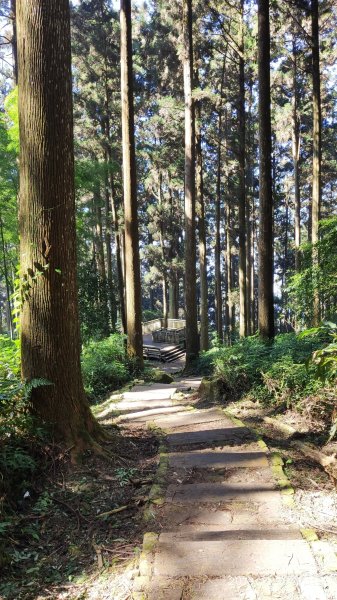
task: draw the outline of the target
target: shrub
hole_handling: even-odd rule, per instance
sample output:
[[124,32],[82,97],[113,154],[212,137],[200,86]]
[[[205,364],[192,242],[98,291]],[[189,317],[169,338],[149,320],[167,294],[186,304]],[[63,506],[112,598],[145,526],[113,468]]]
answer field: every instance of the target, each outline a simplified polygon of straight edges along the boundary
[[212,373],[221,381],[226,399],[233,400],[240,398],[246,391],[254,389],[257,397],[266,401],[293,403],[311,388],[317,389],[313,376],[313,368],[307,369],[307,363],[313,352],[324,345],[324,337],[310,336],[302,338],[293,333],[277,335],[274,342],[267,343],[260,340],[256,335],[240,340],[232,346],[226,347],[214,348],[202,355],[198,364],[204,374]]
[[85,390],[90,400],[95,401],[102,397],[109,391],[116,389],[130,380],[134,374],[135,364],[126,357],[125,350],[125,337],[120,334],[114,334],[100,341],[90,341],[84,347],[82,354],[82,368]]

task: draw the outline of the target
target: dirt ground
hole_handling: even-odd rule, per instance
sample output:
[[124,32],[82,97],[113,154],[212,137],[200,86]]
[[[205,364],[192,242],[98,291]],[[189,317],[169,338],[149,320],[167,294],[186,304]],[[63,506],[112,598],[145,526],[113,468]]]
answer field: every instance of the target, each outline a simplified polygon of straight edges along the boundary
[[81,465],[76,467],[70,466],[68,455],[59,455],[55,452],[48,462],[48,469],[27,486],[25,496],[19,504],[15,521],[8,538],[8,546],[1,548],[2,570],[0,597],[7,600],[83,599],[98,600],[110,599],[123,600],[128,597],[136,561],[140,551],[145,524],[142,518],[143,510],[157,465],[157,452],[158,442],[151,432],[129,426],[115,432],[115,442],[104,448],[114,455],[112,460],[102,460],[88,454]]

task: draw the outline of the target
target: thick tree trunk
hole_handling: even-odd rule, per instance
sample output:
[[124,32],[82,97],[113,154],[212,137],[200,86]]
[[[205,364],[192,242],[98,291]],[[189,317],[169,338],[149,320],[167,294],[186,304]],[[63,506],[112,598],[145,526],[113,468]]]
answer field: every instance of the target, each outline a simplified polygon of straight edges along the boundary
[[207,273],[206,231],[205,222],[205,213],[203,187],[203,165],[201,139],[201,104],[199,100],[196,105],[196,194],[198,221],[199,243],[200,292],[200,350],[205,351],[209,348],[208,331],[208,296]]
[[[312,37],[312,69],[313,91],[313,164],[312,187],[311,241],[313,245],[317,244],[319,237],[318,231],[320,215],[321,193],[321,103],[320,80],[319,32],[319,7],[318,0],[312,0],[311,5]],[[313,320],[313,325],[318,326],[320,319],[320,310],[319,295],[315,273],[318,268],[319,260],[317,247],[314,247],[312,257],[314,275]]]
[[260,205],[259,232],[259,305],[258,310],[259,318],[259,333],[262,338],[270,339],[274,338],[274,310],[273,287],[273,215],[271,161],[271,131],[270,90],[270,36],[269,13],[269,0],[259,0],[258,5],[258,68],[259,90],[259,145],[260,179],[259,199]]
[[184,40],[183,55],[184,88],[185,106],[185,301],[186,323],[186,367],[198,356],[199,348],[199,341],[197,325],[196,271],[196,247],[195,224],[195,143],[194,136],[195,132],[194,105],[192,94],[193,62],[192,33],[192,0],[183,0],[183,36]]
[[298,96],[297,73],[297,54],[296,41],[294,36],[293,43],[293,86],[292,109],[292,152],[294,171],[294,236],[295,258],[295,271],[297,274],[300,270],[300,254],[301,234],[300,213],[301,205],[300,190],[299,169],[300,147],[300,124],[298,112]]
[[127,346],[129,356],[136,359],[139,366],[143,366],[142,312],[141,305],[141,291],[137,202],[136,166],[135,155],[134,124],[133,89],[132,48],[131,25],[131,0],[121,0],[120,18],[121,34],[121,87],[122,121],[123,167],[124,197],[125,241],[125,277],[126,299],[126,321],[128,341]]
[[23,303],[21,325],[22,373],[23,380],[44,379],[50,381],[51,385],[43,385],[33,389],[31,400],[36,413],[51,425],[55,434],[77,449],[88,446],[91,438],[99,439],[101,430],[91,414],[83,389],[80,362],[80,340],[78,316],[76,273],[76,243],[74,185],[70,21],[68,0],[50,0],[47,7],[44,0],[18,0],[17,6],[20,148],[20,218],[22,299]]
[[240,0],[240,30],[239,53],[239,95],[238,118],[239,132],[238,130],[239,144],[239,234],[239,289],[240,309],[239,332],[241,338],[247,335],[247,307],[246,284],[246,204],[245,159],[246,130],[245,109],[245,75],[244,70],[245,66],[244,57],[244,0]]

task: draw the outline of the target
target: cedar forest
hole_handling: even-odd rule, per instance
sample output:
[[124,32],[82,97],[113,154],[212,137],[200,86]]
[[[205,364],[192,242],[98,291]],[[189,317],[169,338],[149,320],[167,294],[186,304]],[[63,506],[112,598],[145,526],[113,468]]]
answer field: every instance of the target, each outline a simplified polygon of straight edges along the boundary
[[[143,323],[159,321],[165,330],[170,320],[180,320],[186,329],[184,373],[203,376],[218,403],[248,401],[284,416],[295,415],[309,423],[308,438],[315,447],[336,450],[337,410],[335,391],[337,372],[337,172],[336,149],[337,107],[337,8],[334,0],[149,0],[143,1],[73,0],[2,0],[0,14],[0,567],[7,573],[0,591],[7,598],[34,598],[41,577],[53,587],[61,581],[34,553],[41,533],[39,527],[53,505],[71,513],[68,501],[60,500],[45,484],[89,461],[112,464],[121,480],[133,471],[120,466],[118,444],[126,444],[116,426],[105,427],[96,416],[109,395],[137,380],[155,381],[162,375],[159,363],[148,359],[143,344]],[[26,566],[30,565],[30,587],[19,596]],[[21,515],[35,514],[39,520],[21,522]]]

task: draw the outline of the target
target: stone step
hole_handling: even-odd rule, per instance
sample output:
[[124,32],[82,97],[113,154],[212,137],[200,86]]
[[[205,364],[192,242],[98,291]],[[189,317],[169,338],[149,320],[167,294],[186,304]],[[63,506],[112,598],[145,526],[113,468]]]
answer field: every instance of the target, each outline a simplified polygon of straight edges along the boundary
[[217,429],[209,427],[201,430],[187,431],[180,431],[177,433],[171,433],[167,435],[167,442],[170,447],[184,446],[189,445],[202,445],[207,444],[211,447],[212,445],[221,442],[224,444],[234,443],[236,444],[245,443],[249,440],[255,440],[256,436],[247,428],[230,426],[231,427],[225,426],[224,427]]
[[161,534],[156,550],[153,566],[153,573],[155,577],[160,576],[173,578],[186,576],[193,577],[202,575],[206,577],[233,576],[270,576],[308,573],[312,575],[316,573],[316,565],[308,544],[301,540],[236,540],[214,541],[179,541],[171,534]]
[[124,411],[122,410],[131,411],[138,411],[145,410],[149,408],[155,409],[160,408],[164,408],[171,407],[173,403],[171,399],[151,398],[147,398],[142,400],[130,399],[123,400],[115,404],[114,410],[119,411]]
[[[161,428],[165,430],[182,427],[195,424],[202,424],[214,422],[223,422],[223,413],[218,410],[213,410],[211,411],[186,411],[178,415],[171,415],[156,419],[156,425]],[[228,424],[230,425],[230,421]]]
[[286,576],[260,577],[252,578],[241,576],[233,577],[229,576],[209,579],[202,577],[193,582],[189,580],[179,579],[173,581],[165,577],[157,578],[147,589],[146,600],[180,600],[185,597],[185,590],[189,600],[283,600],[287,598],[291,600],[332,600],[337,597],[334,593],[327,595],[324,588],[326,583],[319,576],[303,575],[298,576],[290,575]]
[[183,526],[169,532],[163,532],[160,537],[161,542],[169,542],[175,539],[182,541],[208,541],[237,540],[302,540],[303,538],[298,528],[274,527],[270,528],[264,527],[254,527],[254,522],[243,528],[237,528],[231,527],[224,529],[217,527],[195,525]]
[[130,401],[140,401],[150,399],[148,400],[156,399],[154,400],[163,399],[171,399],[175,392],[176,392],[176,388],[165,389],[153,388],[147,390],[127,392],[123,393],[123,399]]
[[184,468],[189,469],[195,467],[205,469],[240,468],[263,468],[268,467],[268,460],[266,454],[260,451],[240,451],[240,447],[233,447],[224,451],[216,449],[212,451],[207,450],[197,450],[188,452],[170,453],[169,458],[169,463],[172,468]]
[[184,411],[184,407],[180,405],[174,405],[176,406],[171,406],[160,408],[147,409],[147,408],[142,411],[135,412],[131,412],[125,415],[121,415],[116,418],[116,422],[132,421],[136,423],[144,423],[148,422],[157,416],[160,418],[164,415],[168,415],[176,413],[180,413]]
[[[324,590],[324,582],[322,583],[319,577],[310,575],[294,576],[278,576],[273,577],[259,577],[254,579],[241,576],[237,577],[229,577],[196,582],[194,583],[190,593],[190,600],[237,600],[241,599],[248,600],[283,600],[288,597],[291,600],[328,600]],[[162,598],[159,591],[156,598],[158,600]],[[155,600],[155,596],[149,595],[149,600]]]
[[239,501],[255,503],[270,503],[277,500],[281,501],[280,493],[273,482],[233,483],[200,483],[177,485],[168,485],[166,501],[178,504],[204,504],[206,503],[215,504],[223,502],[234,502]]

